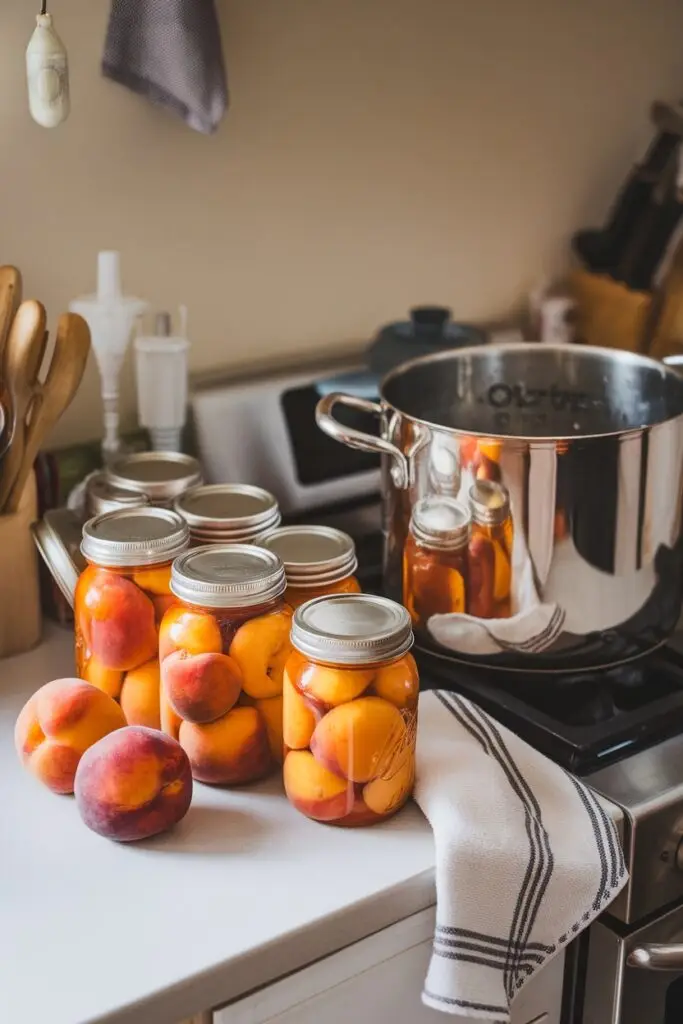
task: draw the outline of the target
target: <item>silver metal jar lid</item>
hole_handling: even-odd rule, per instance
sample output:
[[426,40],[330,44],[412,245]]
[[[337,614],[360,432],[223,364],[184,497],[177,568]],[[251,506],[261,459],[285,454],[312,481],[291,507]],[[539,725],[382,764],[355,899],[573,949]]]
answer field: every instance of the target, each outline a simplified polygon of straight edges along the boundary
[[472,517],[469,510],[452,497],[434,495],[423,498],[415,504],[411,518],[410,529],[417,540],[427,546],[443,550],[458,550],[466,546],[469,541]]
[[258,487],[241,484],[218,484],[193,487],[176,499],[174,507],[189,525],[192,537],[210,542],[218,541],[246,543],[261,536],[266,532],[280,524],[281,516],[277,501],[271,493]]
[[169,452],[144,452],[119,456],[107,467],[106,474],[109,484],[121,488],[145,494],[152,503],[170,503],[187,489],[202,483],[202,474],[199,462],[194,458],[183,453]]
[[109,482],[105,471],[98,471],[89,477],[86,488],[86,503],[87,511],[90,517],[125,508],[142,507],[150,504],[146,495],[140,492],[115,486]]
[[93,518],[84,525],[81,551],[86,558],[97,565],[112,567],[133,567],[170,562],[186,549],[190,539],[187,524],[174,512],[165,509],[144,507],[116,511]]
[[335,665],[359,666],[395,660],[411,649],[413,640],[410,616],[404,607],[384,597],[362,594],[348,594],[315,598],[299,607],[294,616],[291,637],[293,646],[306,656]]
[[261,546],[276,553],[283,562],[289,586],[300,588],[316,588],[341,581],[354,574],[358,565],[354,543],[350,536],[334,528],[310,525],[282,527],[274,530],[259,542]]
[[273,600],[283,595],[286,585],[285,570],[280,559],[270,551],[250,545],[229,544],[201,547],[187,552],[175,561],[172,568],[170,588],[173,594],[183,601],[204,607],[232,609],[259,605]]
[[479,525],[488,526],[494,526],[503,523],[508,517],[510,510],[509,495],[506,488],[496,482],[485,480],[478,480],[471,488],[469,494],[470,507],[473,521]]
[[76,587],[79,576],[87,564],[83,558],[80,549],[82,530],[80,520],[73,511],[64,508],[47,511],[42,519],[31,526],[35,543],[47,567],[69,605],[73,607]]

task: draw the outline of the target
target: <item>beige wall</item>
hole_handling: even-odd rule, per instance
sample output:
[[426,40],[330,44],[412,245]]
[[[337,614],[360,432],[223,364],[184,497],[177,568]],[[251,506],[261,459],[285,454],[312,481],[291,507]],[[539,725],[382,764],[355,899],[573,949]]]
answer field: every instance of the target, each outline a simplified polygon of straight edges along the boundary
[[[448,302],[464,317],[493,317],[510,310],[539,275],[560,265],[573,227],[601,218],[630,161],[639,155],[650,134],[646,116],[650,99],[683,94],[683,4],[676,0],[220,0],[232,97],[232,110],[216,138],[204,138],[98,75],[108,4],[105,0],[52,0],[52,9],[72,59],[73,114],[67,125],[52,134],[30,123],[24,94],[23,53],[37,1],[0,0],[0,260],[15,262],[24,270],[28,292],[45,300],[53,319],[71,297],[93,287],[95,251],[105,246],[122,249],[126,286],[160,306],[189,304],[196,370],[367,339],[376,327],[419,301]],[[54,436],[55,442],[93,435],[100,429],[96,373],[91,365],[83,391]],[[129,416],[134,396],[127,376]]]

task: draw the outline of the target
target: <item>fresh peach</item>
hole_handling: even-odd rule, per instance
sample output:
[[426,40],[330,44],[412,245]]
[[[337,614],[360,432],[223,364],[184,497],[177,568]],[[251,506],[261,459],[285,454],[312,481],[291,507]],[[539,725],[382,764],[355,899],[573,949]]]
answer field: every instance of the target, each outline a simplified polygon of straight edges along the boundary
[[180,727],[182,723],[182,719],[172,708],[166,696],[163,686],[161,685],[159,695],[161,728],[164,733],[170,736],[174,739],[178,740]]
[[151,594],[159,596],[167,596],[171,594],[170,585],[171,570],[170,566],[159,566],[142,569],[135,572],[132,578],[134,583],[143,590]]
[[56,793],[73,793],[75,770],[82,756],[87,749],[107,734],[125,726],[125,717],[119,705],[103,691],[88,683],[77,679],[59,679],[43,685],[27,702],[18,716],[15,728],[15,745],[23,764],[49,788]]
[[276,696],[270,698],[262,699],[255,702],[256,707],[264,719],[272,756],[276,764],[282,764],[284,755],[283,742],[283,696]]
[[334,668],[316,664],[310,664],[302,672],[300,678],[300,685],[301,689],[318,701],[326,705],[337,706],[353,700],[360,696],[370,684],[375,674],[375,670],[359,668]]
[[[82,599],[82,616],[79,616],[87,646],[104,667],[121,671],[127,671],[151,659],[157,652],[157,635],[152,601],[127,578],[102,570],[90,575]],[[81,605],[80,595],[77,589],[76,608]]]
[[398,758],[398,765],[394,764],[388,769],[384,776],[367,783],[363,789],[363,799],[368,808],[378,815],[387,816],[400,808],[407,800],[411,794],[414,782],[414,760],[411,752],[406,752],[402,758]]
[[137,725],[159,730],[161,726],[160,713],[160,673],[158,659],[155,658],[143,665],[128,672],[125,677],[120,697],[120,703],[128,725]]
[[161,661],[176,651],[182,651],[187,654],[193,655],[211,653],[221,653],[223,648],[220,630],[213,616],[205,612],[190,610],[176,604],[165,613],[160,629],[159,640],[159,654]]
[[235,704],[241,692],[242,680],[238,665],[231,657],[218,653],[188,655],[180,651],[167,657],[163,662],[161,670],[162,682],[169,702],[174,711],[186,721],[197,723],[209,723],[226,714]]
[[291,650],[290,640],[291,620],[291,611],[283,609],[247,621],[238,629],[230,646],[230,654],[239,664],[243,678],[243,687],[246,693],[256,699],[264,699],[280,695],[282,691],[282,680],[284,667]]
[[177,742],[159,731],[139,726],[131,726],[105,737],[89,749],[79,763],[75,781],[76,803],[82,819],[91,830],[107,838],[123,842],[145,839],[169,829],[183,818],[189,809],[192,795],[192,778],[188,757]]
[[124,678],[124,672],[107,668],[98,661],[96,657],[92,656],[85,663],[82,673],[85,680],[115,699],[119,699]]
[[283,740],[287,747],[295,750],[308,748],[318,719],[313,709],[292,683],[287,669],[285,669],[283,680]]
[[330,771],[319,763],[309,751],[293,750],[287,754],[284,764],[284,784],[287,797],[295,808],[305,815],[318,821],[331,822],[340,820],[350,813],[354,805],[354,791],[347,781]]
[[190,760],[193,777],[199,781],[214,784],[238,785],[253,781],[266,775],[272,766],[270,748],[264,719],[256,707],[237,707],[216,721],[208,724],[197,724],[184,721],[180,725],[179,740]]
[[405,745],[406,727],[400,711],[392,704],[378,697],[364,697],[333,709],[318,723],[311,740],[311,750],[319,762],[331,771],[352,781],[362,783],[367,782],[382,774],[395,756]]
[[408,654],[395,663],[379,669],[373,681],[373,690],[375,694],[400,708],[413,707],[417,701],[419,692],[419,677],[417,668],[413,656]]
[[172,595],[156,595],[151,598],[155,611],[155,620],[158,627],[163,619],[167,611],[177,603],[177,599]]

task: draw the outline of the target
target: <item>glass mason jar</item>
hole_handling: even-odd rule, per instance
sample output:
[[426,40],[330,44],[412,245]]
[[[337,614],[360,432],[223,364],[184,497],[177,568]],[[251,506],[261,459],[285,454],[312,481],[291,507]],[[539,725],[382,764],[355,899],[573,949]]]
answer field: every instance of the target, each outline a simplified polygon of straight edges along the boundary
[[189,530],[181,518],[169,510],[140,507],[108,513],[91,519],[83,528],[81,551],[88,564],[79,577],[75,593],[74,610],[77,672],[79,676],[101,689],[120,702],[128,723],[160,729],[158,626],[171,602],[170,581],[172,560],[186,549],[189,542]]
[[110,486],[144,495],[151,505],[172,509],[175,499],[185,491],[202,483],[202,472],[199,462],[194,458],[186,454],[173,452],[142,452],[122,455],[115,458],[105,470],[106,481]]
[[105,471],[97,471],[90,476],[87,481],[85,501],[87,518],[126,508],[148,506],[150,502],[146,496],[140,492],[114,486],[109,483]]
[[469,576],[468,567],[468,546],[470,539],[471,516],[468,510],[453,498],[445,496],[429,496],[416,503],[411,518],[408,536],[404,548],[403,599],[415,627],[425,629],[430,618],[436,614],[465,613],[468,609]]
[[162,620],[159,642],[162,691],[162,723],[164,730],[179,740],[189,757],[194,779],[211,784],[238,785],[266,776],[283,758],[282,719],[283,668],[290,653],[291,612],[282,600],[286,584],[284,568],[276,554],[248,545],[211,546],[192,549],[176,559],[172,567],[171,588],[176,600]]
[[512,615],[512,562],[513,528],[508,491],[502,484],[487,480],[479,480],[470,488],[469,499],[472,522],[471,536],[469,546],[469,574],[470,584],[469,611],[471,615],[481,618],[506,618]]
[[296,809],[314,820],[348,826],[372,824],[395,814],[413,793],[419,680],[416,664],[409,651],[414,641],[407,609],[385,598],[361,594],[322,597],[302,605],[294,614],[292,633],[293,652],[286,665],[284,683],[283,731],[285,744],[284,781],[287,797]]
[[280,525],[281,516],[278,504],[274,496],[265,490],[251,485],[235,484],[219,484],[195,487],[187,491],[176,500],[174,508],[189,525],[192,546],[201,546],[209,544],[244,544],[257,543],[267,532]]
[[289,526],[274,530],[260,541],[260,545],[277,554],[283,562],[287,579],[286,601],[293,610],[314,597],[343,593],[358,593],[362,590],[355,575],[358,565],[354,541],[348,535],[336,529],[319,526]]

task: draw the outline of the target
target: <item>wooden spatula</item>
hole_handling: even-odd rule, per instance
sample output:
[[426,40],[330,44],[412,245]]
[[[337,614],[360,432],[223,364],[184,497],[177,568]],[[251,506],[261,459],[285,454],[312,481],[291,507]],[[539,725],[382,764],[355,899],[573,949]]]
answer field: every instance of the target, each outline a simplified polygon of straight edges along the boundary
[[82,380],[90,348],[90,331],[84,319],[76,314],[67,313],[60,316],[52,360],[44,383],[38,386],[31,411],[21,465],[4,508],[4,512],[13,513],[18,506],[25,485],[39,451],[56,423],[71,402]]
[[8,265],[0,267],[0,372],[3,364],[3,354],[11,325],[18,308],[22,300],[22,281],[20,272],[17,268]]
[[9,399],[9,421],[10,443],[0,465],[0,513],[4,509],[21,466],[26,439],[27,416],[35,394],[38,374],[44,356],[47,340],[45,309],[38,301],[28,300],[19,307],[12,322],[5,350],[2,373]]

